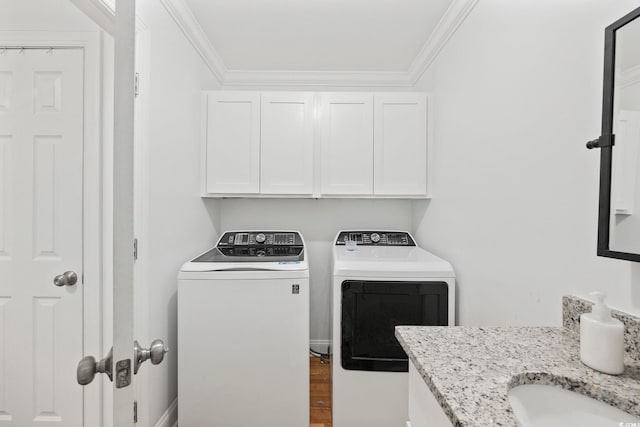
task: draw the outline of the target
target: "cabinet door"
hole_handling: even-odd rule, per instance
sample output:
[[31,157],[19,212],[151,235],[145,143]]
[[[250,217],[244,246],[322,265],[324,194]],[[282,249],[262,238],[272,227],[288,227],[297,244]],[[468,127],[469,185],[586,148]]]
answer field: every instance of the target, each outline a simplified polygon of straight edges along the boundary
[[320,101],[321,125],[321,193],[327,195],[373,195],[373,94],[323,94]]
[[412,360],[409,363],[408,385],[409,389],[408,396],[408,412],[411,427],[452,427],[452,423],[449,419],[420,374]]
[[255,92],[230,92],[220,91],[206,93],[206,120],[205,139],[206,143],[205,186],[205,193],[259,193],[260,149],[260,94]]
[[423,93],[400,93],[386,94],[375,94],[374,139],[374,195],[395,195],[426,196],[427,176],[427,95]]
[[261,173],[260,190],[262,194],[313,194],[313,149],[314,127],[314,98],[312,93],[263,93],[261,104]]

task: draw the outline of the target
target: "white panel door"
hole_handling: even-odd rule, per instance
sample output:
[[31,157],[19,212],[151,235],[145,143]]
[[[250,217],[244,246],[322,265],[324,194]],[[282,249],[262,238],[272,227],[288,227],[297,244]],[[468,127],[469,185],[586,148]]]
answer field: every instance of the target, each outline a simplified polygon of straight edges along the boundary
[[205,189],[206,193],[260,193],[260,94],[255,92],[232,92],[218,91],[216,92],[206,92],[206,142]]
[[261,168],[260,191],[264,194],[293,194],[308,195],[313,193],[313,150],[314,128],[314,96],[310,93],[263,93],[261,103]]
[[[7,50],[0,58],[0,426],[37,426],[50,425],[70,427],[82,425],[83,390],[76,382],[76,367],[83,354],[82,224],[83,152],[83,50],[53,50],[49,52],[45,50]],[[54,287],[53,277],[69,270],[76,272],[79,280],[72,286]]]
[[113,182],[113,331],[113,364],[113,426],[118,427],[134,427],[133,407],[136,395],[136,381],[133,373],[136,359],[134,351],[134,258],[132,248],[134,240],[134,142],[135,86],[134,82],[135,70],[135,20],[136,13],[135,0],[116,0],[114,47],[114,66],[113,163],[114,167]]
[[374,195],[392,195],[426,196],[427,176],[427,99],[424,93],[385,93],[375,95],[374,118]]
[[321,136],[321,194],[326,195],[373,195],[373,94],[322,94],[320,104]]

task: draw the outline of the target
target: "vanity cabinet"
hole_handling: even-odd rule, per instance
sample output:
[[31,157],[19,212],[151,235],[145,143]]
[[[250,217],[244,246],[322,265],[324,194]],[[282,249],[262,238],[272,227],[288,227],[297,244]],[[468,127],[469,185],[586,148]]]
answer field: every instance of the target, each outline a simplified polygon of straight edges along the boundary
[[409,419],[407,423],[407,427],[452,427],[452,423],[446,415],[433,394],[426,384],[412,361],[409,362],[409,384],[408,413]]
[[414,92],[392,93],[348,92],[334,93],[293,92],[211,91],[204,93],[205,117],[204,134],[203,196],[216,197],[312,197],[427,198],[428,140],[427,94]]

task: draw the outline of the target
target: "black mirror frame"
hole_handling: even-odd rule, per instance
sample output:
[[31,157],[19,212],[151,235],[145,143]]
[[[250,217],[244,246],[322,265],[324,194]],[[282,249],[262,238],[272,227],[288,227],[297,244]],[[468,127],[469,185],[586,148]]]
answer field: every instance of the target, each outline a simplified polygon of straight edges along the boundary
[[613,115],[615,79],[615,57],[616,31],[623,26],[640,17],[640,8],[637,8],[612,24],[605,28],[605,45],[603,91],[602,126],[600,138],[587,144],[589,148],[599,147],[601,151],[600,166],[600,188],[598,222],[598,232],[597,255],[599,256],[631,261],[640,262],[640,254],[614,251],[609,248],[610,238],[611,203],[612,159],[614,141],[613,128]]

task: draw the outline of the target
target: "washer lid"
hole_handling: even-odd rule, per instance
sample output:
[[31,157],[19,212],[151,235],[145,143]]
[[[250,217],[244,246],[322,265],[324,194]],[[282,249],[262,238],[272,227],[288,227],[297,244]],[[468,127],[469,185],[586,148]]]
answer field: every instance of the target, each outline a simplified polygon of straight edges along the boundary
[[268,265],[272,263],[259,263],[259,265],[252,266],[245,263],[241,267],[237,264],[226,266],[220,264],[210,265],[210,269],[203,263],[186,263],[182,268],[178,274],[179,283],[186,281],[195,280],[222,281],[220,282],[243,280],[268,280],[291,279],[304,279],[308,280],[309,276],[308,266],[306,262],[301,262],[298,264],[290,264]]
[[334,276],[359,277],[397,277],[418,278],[441,277],[446,278],[455,276],[452,266],[446,261],[418,247],[361,246],[357,246],[355,250],[350,250],[343,246],[333,246]]
[[197,263],[272,263],[282,261],[304,261],[304,240],[298,231],[277,231],[255,230],[253,231],[227,231],[223,233],[215,247],[194,259],[190,262]]
[[190,261],[184,264],[181,269],[182,272],[205,272],[228,271],[236,271],[240,272],[247,271],[297,271],[308,270],[308,263],[305,259],[301,261],[284,261],[262,262],[198,262]]
[[295,231],[274,231],[258,230],[250,231],[245,230],[241,231],[227,231],[223,233],[215,247],[184,264],[180,271],[187,272],[240,271],[295,271],[308,270],[308,263],[305,258],[304,241],[300,233]]

